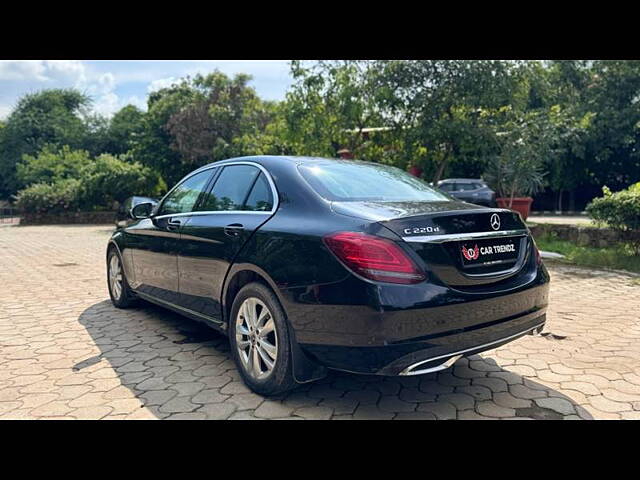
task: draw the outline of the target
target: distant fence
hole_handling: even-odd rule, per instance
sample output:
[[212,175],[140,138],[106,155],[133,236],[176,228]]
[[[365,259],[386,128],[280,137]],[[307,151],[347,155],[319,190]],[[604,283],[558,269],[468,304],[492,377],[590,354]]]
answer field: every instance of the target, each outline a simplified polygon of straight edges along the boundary
[[9,224],[20,224],[21,211],[13,207],[0,207],[0,225]]

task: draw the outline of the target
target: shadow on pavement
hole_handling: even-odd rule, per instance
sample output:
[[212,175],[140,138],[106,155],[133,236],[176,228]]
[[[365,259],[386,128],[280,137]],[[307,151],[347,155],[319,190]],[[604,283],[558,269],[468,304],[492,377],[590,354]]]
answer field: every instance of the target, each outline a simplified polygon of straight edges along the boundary
[[74,371],[90,370],[104,360],[114,370],[121,384],[128,388],[157,418],[232,419],[270,418],[401,419],[481,419],[499,418],[520,419],[592,419],[591,414],[563,394],[499,366],[493,359],[477,355],[461,359],[452,368],[442,372],[414,377],[386,377],[357,375],[333,371],[325,378],[315,383],[302,385],[287,395],[266,399],[250,392],[243,384],[231,358],[227,338],[207,326],[143,301],[138,308],[123,310],[115,309],[109,300],[104,300],[86,309],[79,319],[101,351],[99,355],[85,359],[74,366]]

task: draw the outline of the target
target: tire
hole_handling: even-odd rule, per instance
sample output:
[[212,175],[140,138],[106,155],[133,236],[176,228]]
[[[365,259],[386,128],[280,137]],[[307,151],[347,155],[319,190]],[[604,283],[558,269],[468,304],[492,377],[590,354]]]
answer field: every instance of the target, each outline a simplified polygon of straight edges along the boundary
[[[250,283],[243,287],[236,296],[233,303],[229,320],[229,336],[232,356],[244,382],[254,392],[265,396],[276,395],[292,389],[297,385],[293,376],[290,340],[286,316],[275,294],[267,287],[260,283]],[[267,361],[271,361],[273,365],[270,369]]]
[[[127,281],[123,267],[123,263],[119,253],[116,248],[110,248],[107,257],[107,281],[109,293],[112,302],[115,307],[124,309],[134,305],[137,300]],[[115,268],[119,268],[119,279],[118,285],[115,285],[111,275],[115,270]]]

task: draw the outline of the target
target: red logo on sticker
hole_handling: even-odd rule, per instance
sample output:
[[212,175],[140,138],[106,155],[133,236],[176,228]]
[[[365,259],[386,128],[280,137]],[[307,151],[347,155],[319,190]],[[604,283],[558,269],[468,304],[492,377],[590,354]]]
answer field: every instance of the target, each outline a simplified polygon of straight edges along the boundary
[[466,260],[475,260],[479,258],[480,251],[477,245],[477,243],[473,249],[467,249],[464,245],[462,248],[462,253]]

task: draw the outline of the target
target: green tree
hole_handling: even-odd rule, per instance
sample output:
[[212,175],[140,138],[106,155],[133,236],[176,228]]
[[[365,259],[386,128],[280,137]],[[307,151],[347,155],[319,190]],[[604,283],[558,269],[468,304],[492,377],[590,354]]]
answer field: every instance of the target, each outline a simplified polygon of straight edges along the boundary
[[339,148],[348,148],[358,159],[379,160],[383,150],[375,148],[370,135],[363,135],[363,129],[374,127],[385,127],[384,119],[379,107],[377,88],[380,84],[378,63],[369,61],[328,61],[310,62],[292,61],[291,68],[294,83],[286,98],[285,109],[285,142],[291,150],[300,155],[311,155],[336,157]]
[[241,155],[267,153],[255,142],[266,130],[268,125],[272,122],[276,112],[273,105],[260,99],[253,88],[248,86],[251,76],[242,74],[230,78],[218,71],[206,76],[197,75],[186,85],[194,92],[190,103],[172,114],[167,121],[166,128],[173,138],[172,148],[180,154],[183,166],[186,170],[217,160]]
[[419,153],[425,160],[426,173],[436,182],[443,176],[452,163],[474,157],[473,161],[479,161],[491,154],[492,144],[486,137],[492,133],[481,128],[480,117],[482,109],[496,109],[522,101],[521,80],[523,64],[516,62],[485,60],[476,61],[454,60],[418,60],[414,61],[385,61],[382,76],[384,84],[379,90],[384,102],[385,117],[394,120],[396,129],[405,146],[405,151]]
[[585,108],[594,113],[590,134],[585,144],[585,156],[588,160],[590,181],[599,186],[605,184],[615,190],[620,189],[640,180],[640,61],[615,61],[606,60],[591,62],[589,82],[585,89],[584,100]]
[[107,136],[108,142],[102,152],[110,153],[116,155],[124,154],[132,150],[136,142],[143,132],[144,126],[144,119],[145,113],[137,107],[133,105],[127,105],[114,114],[110,120],[107,130]]
[[0,132],[0,197],[7,198],[22,186],[16,176],[16,166],[23,156],[36,154],[46,145],[69,145],[76,149],[81,146],[86,137],[86,125],[81,115],[89,104],[88,97],[73,89],[53,89],[26,95],[19,100],[15,108],[6,120],[6,125]]
[[172,148],[173,139],[170,133],[166,128],[167,122],[172,115],[188,105],[194,100],[195,92],[186,80],[154,92],[149,95],[147,102],[148,108],[147,113],[143,116],[141,131],[134,143],[132,154],[133,159],[159,172],[168,185],[172,185],[182,177],[186,172],[182,164],[179,152]]
[[218,71],[205,76],[199,75],[192,78],[188,77],[171,86],[151,94],[148,103],[149,109],[143,120],[143,126],[133,149],[133,158],[159,171],[168,184],[173,184],[194,168],[213,161],[231,157],[245,155],[286,153],[284,142],[280,140],[282,127],[281,110],[278,103],[262,101],[248,84],[251,77],[243,74],[230,78]]

